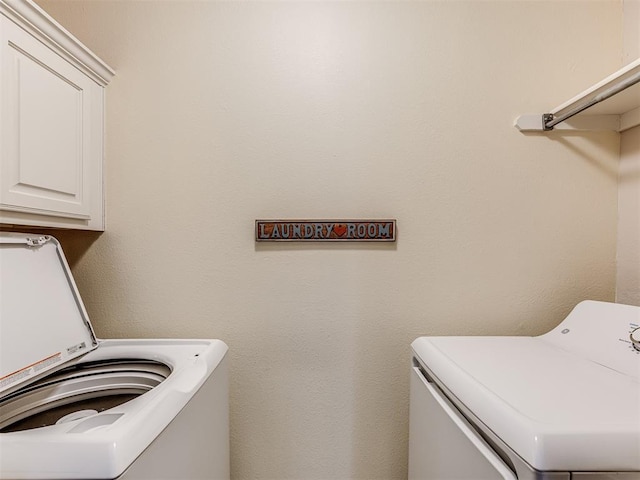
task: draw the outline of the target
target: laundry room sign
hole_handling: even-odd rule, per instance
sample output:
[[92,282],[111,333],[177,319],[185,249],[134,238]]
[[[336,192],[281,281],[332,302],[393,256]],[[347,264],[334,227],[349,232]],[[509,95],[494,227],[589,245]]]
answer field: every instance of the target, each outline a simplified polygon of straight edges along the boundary
[[361,241],[394,242],[396,238],[396,220],[389,220],[255,220],[255,236],[256,242],[275,241]]

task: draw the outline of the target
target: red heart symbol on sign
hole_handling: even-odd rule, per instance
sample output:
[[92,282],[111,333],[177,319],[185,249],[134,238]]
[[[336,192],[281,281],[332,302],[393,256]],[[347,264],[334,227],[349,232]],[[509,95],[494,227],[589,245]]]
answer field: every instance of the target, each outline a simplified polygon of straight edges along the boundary
[[346,225],[342,224],[335,224],[333,230],[335,232],[338,237],[342,237],[346,232],[347,228]]

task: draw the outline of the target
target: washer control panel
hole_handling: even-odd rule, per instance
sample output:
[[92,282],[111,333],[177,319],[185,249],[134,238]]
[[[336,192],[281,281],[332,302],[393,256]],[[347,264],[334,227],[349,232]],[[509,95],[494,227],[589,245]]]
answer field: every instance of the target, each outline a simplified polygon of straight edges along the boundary
[[609,368],[634,378],[640,382],[640,307],[596,301],[585,301],[578,304],[567,317],[556,328],[539,338],[572,353]]
[[636,325],[638,324],[630,324],[631,330],[631,334],[630,332],[629,338],[633,347],[635,351],[635,353],[640,354],[640,326]]

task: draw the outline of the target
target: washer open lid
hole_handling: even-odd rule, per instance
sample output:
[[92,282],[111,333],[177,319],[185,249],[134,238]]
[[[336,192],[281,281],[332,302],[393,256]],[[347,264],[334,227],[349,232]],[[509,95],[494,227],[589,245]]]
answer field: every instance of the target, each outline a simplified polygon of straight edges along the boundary
[[67,362],[96,348],[98,343],[59,242],[51,236],[0,233],[0,397],[51,371],[63,367]]

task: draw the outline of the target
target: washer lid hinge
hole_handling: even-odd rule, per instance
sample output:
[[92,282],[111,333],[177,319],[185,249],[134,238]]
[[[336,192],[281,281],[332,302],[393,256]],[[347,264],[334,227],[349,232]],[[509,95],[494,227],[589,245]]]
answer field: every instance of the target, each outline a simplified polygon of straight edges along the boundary
[[50,236],[42,236],[38,237],[28,237],[26,238],[26,242],[29,247],[38,247],[43,245],[48,242],[51,238]]

